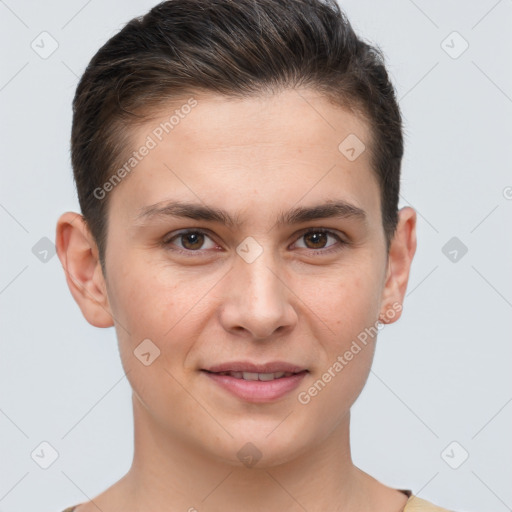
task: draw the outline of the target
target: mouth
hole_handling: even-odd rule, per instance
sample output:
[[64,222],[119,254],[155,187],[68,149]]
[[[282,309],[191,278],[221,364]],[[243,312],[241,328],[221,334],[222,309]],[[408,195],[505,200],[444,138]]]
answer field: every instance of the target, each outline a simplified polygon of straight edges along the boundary
[[297,373],[291,372],[286,372],[262,373],[251,372],[233,371],[227,372],[208,372],[211,373],[215,373],[222,376],[228,376],[232,377],[236,379],[240,379],[248,381],[264,381],[266,382],[278,379],[285,378],[289,377]]
[[224,391],[245,401],[256,403],[271,402],[283,397],[297,387],[309,371],[303,367],[281,362],[275,362],[259,365],[247,362],[233,362],[211,367],[202,371],[210,380]]

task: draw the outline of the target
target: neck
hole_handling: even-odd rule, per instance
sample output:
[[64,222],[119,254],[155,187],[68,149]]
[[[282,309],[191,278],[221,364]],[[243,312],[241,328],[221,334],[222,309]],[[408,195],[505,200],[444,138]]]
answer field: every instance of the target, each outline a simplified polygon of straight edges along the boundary
[[175,438],[157,424],[135,395],[133,399],[134,415],[135,452],[132,465],[129,471],[118,484],[119,508],[128,511],[151,510],[155,512],[194,511],[225,512],[227,502],[230,510],[241,510],[248,512],[267,510],[280,510],[318,512],[328,510],[357,511],[366,507],[382,485],[355,467],[351,459],[349,437],[349,426],[350,418],[348,414],[324,441],[304,451],[292,460],[288,460],[271,466],[255,467],[235,466],[187,444],[185,440]]

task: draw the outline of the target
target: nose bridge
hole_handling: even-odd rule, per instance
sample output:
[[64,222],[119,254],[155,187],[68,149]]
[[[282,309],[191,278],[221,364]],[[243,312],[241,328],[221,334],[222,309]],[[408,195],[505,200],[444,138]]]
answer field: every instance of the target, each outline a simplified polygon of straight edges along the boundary
[[[223,319],[225,328],[232,330],[246,329],[256,338],[264,338],[269,336],[275,331],[291,325],[295,318],[293,307],[289,302],[289,293],[279,270],[278,265],[271,250],[261,248],[257,256],[253,253],[251,258],[244,258],[244,253],[235,261],[226,296]],[[254,246],[248,250],[254,251]]]
[[244,261],[239,261],[237,265],[237,278],[243,282],[247,291],[248,297],[254,304],[263,303],[260,305],[265,305],[269,301],[279,303],[284,290],[282,290],[283,284],[279,277],[279,271],[272,256],[268,250],[268,254],[263,254],[250,264]]

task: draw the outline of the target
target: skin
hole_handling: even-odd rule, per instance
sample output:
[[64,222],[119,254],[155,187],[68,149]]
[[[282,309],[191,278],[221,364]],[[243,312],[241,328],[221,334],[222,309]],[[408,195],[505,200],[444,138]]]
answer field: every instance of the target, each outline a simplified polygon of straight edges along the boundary
[[[57,247],[70,290],[88,322],[97,327],[115,326],[122,362],[133,391],[135,446],[133,465],[123,478],[92,501],[80,505],[76,512],[171,511],[324,511],[402,511],[408,497],[359,470],[351,460],[349,440],[350,409],[368,378],[377,338],[373,338],[308,404],[299,403],[298,392],[307,391],[367,327],[398,320],[416,246],[416,212],[404,207],[388,255],[382,223],[378,181],[370,166],[371,135],[365,122],[311,90],[285,90],[275,95],[236,100],[214,95],[193,95],[199,103],[138,165],[109,195],[108,234],[104,276],[93,239],[82,216],[68,211],[58,219]],[[270,403],[254,403],[240,399],[217,386],[200,370],[211,365],[239,360],[256,362],[287,361],[309,370],[297,389]],[[172,200],[197,203],[226,210],[239,224],[164,216],[138,217],[146,207]],[[326,204],[342,200],[365,211],[365,217],[319,218],[295,224],[277,224],[278,215],[294,208]],[[140,147],[154,128],[175,110],[173,103],[155,119],[134,130],[134,149]],[[352,162],[337,147],[351,133],[366,144],[366,150]],[[132,352],[148,337],[160,349],[160,355],[147,367]],[[263,252],[249,264],[235,250],[249,236],[256,240]],[[245,467],[236,454],[249,441],[262,455],[254,467]],[[202,238],[172,237],[185,228],[207,231]],[[304,230],[323,228],[339,236],[343,244],[333,235],[304,236]]]

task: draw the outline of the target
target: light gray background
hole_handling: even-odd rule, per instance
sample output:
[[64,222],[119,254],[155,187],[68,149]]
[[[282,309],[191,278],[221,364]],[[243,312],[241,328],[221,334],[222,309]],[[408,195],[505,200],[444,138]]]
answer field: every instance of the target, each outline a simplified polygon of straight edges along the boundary
[[[512,175],[510,162],[512,97],[512,1],[423,1],[417,0],[351,1],[341,2],[357,32],[382,47],[398,93],[405,123],[406,151],[403,167],[402,205],[410,204],[419,211],[418,244],[402,320],[381,332],[373,372],[353,414],[353,453],[356,464],[388,485],[412,489],[419,496],[459,511],[501,512],[512,508],[510,423],[512,418],[511,354],[512,272]],[[0,217],[2,233],[0,276],[1,330],[0,377],[0,512],[56,511],[94,496],[119,479],[129,468],[133,452],[130,389],[120,363],[113,329],[99,330],[88,325],[70,296],[58,258],[50,252],[43,263],[31,250],[44,236],[54,241],[55,222],[61,212],[78,209],[69,160],[71,104],[78,78],[98,48],[131,18],[144,13],[156,2],[142,0],[118,1],[83,0],[59,1],[0,0],[1,73],[0,77],[1,161]],[[43,440],[51,444],[60,456],[47,470],[41,468],[30,456]],[[455,235],[469,250],[454,263],[441,250]],[[44,60],[31,47],[31,42],[51,49],[46,30],[59,44],[55,52]],[[465,449],[470,457],[457,469],[450,468],[461,460]],[[442,458],[441,453],[453,440],[458,444]],[[454,30],[470,45],[467,50],[455,59],[465,43]]]

